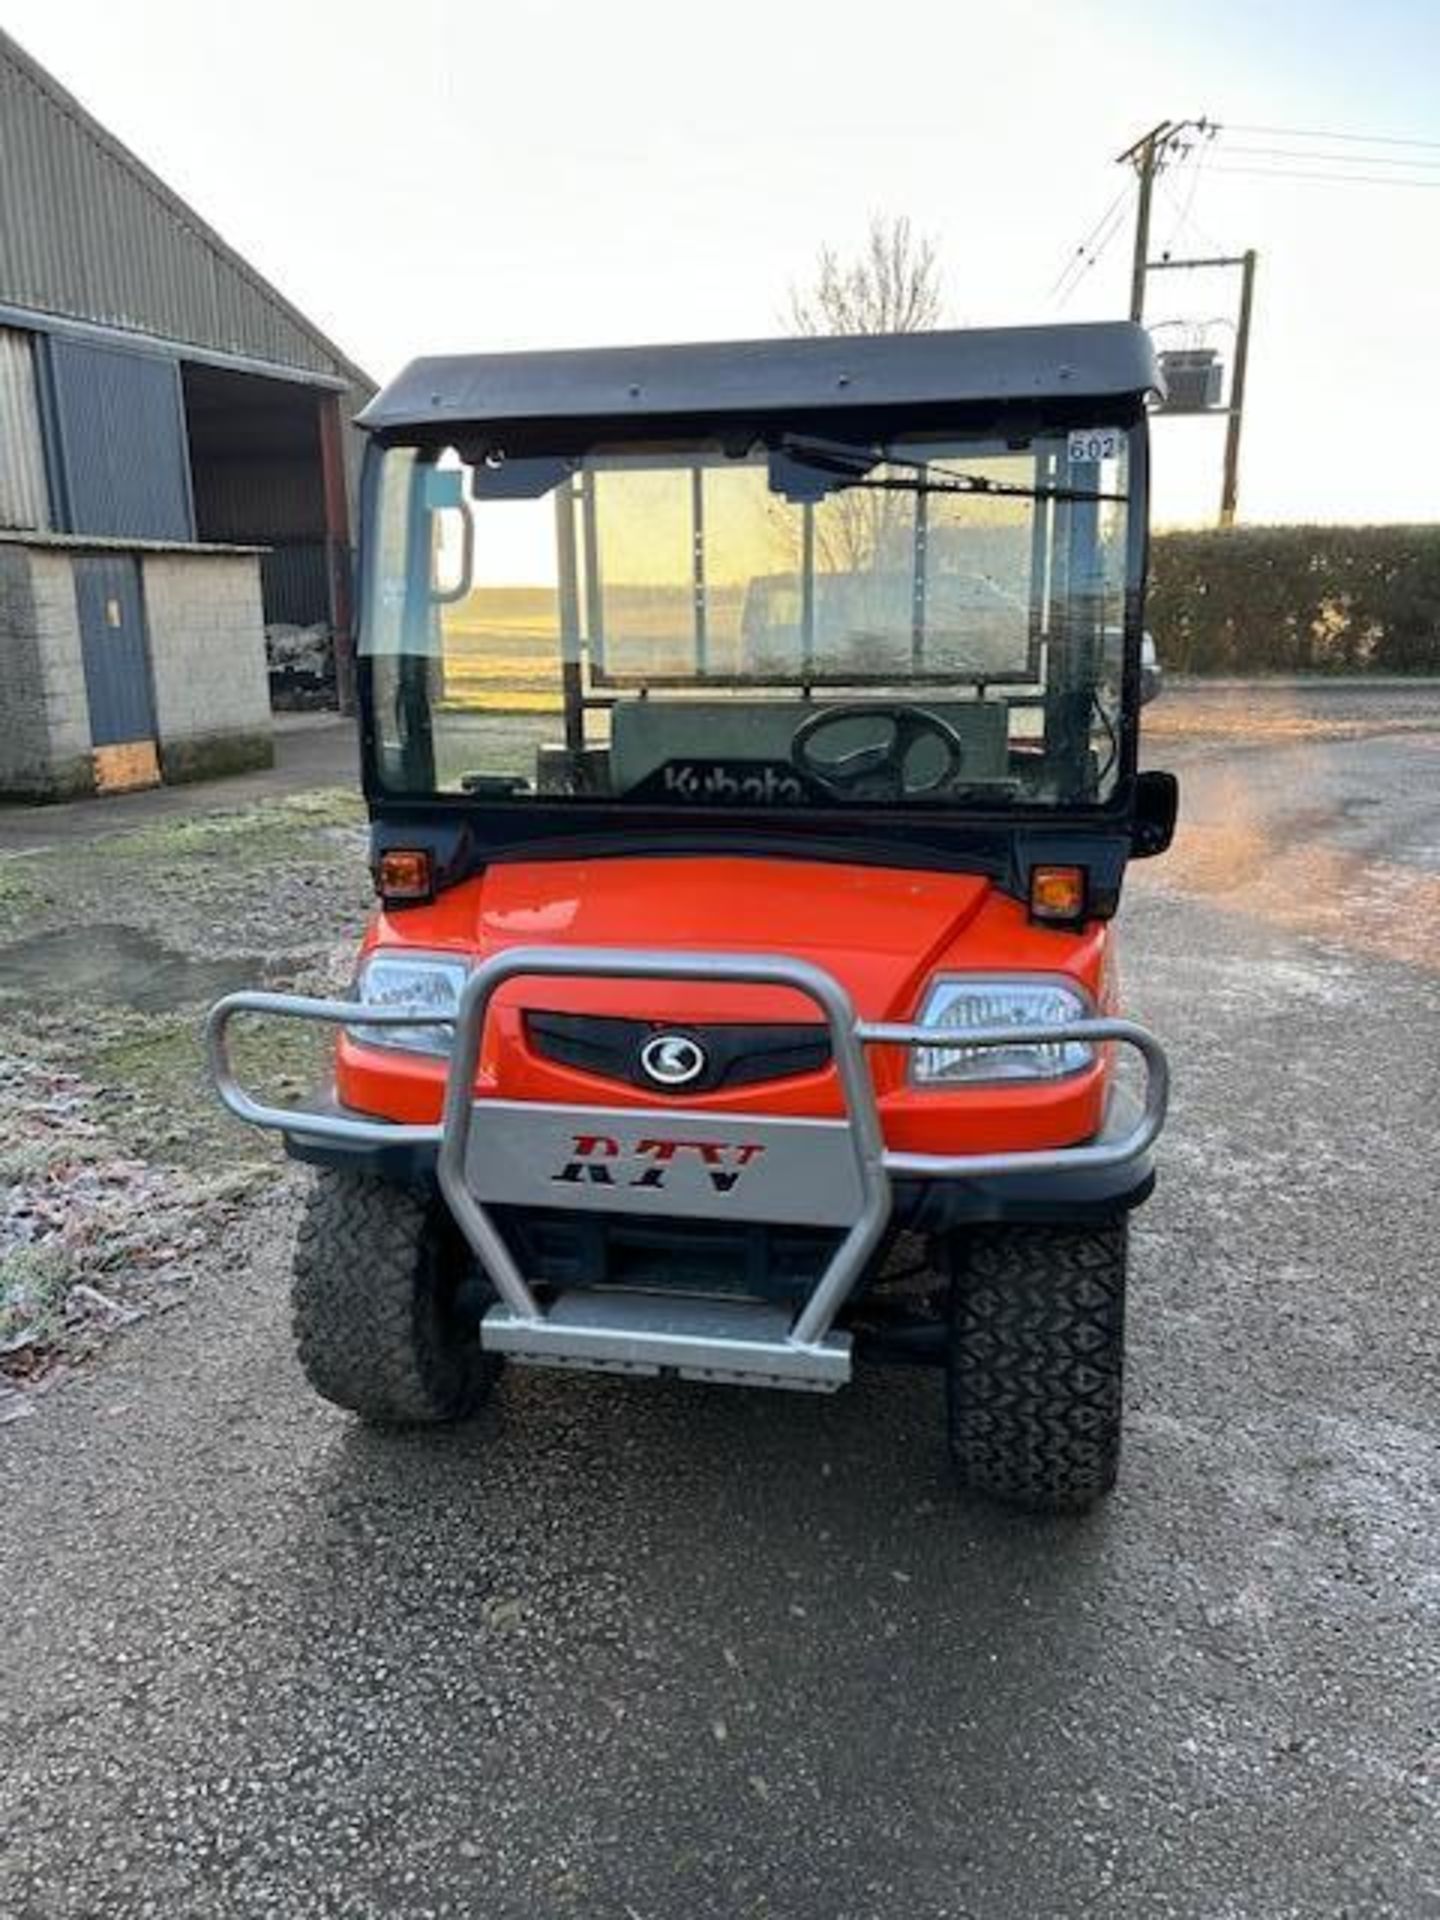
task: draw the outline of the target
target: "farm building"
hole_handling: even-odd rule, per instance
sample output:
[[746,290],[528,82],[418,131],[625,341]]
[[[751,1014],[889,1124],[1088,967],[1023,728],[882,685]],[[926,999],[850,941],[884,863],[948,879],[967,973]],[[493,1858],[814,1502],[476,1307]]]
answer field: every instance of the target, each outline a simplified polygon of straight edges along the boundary
[[350,423],[374,384],[13,41],[0,31],[0,794],[47,797],[230,771],[270,759],[270,677],[303,681],[318,699],[344,692],[349,659],[350,543],[359,440]]

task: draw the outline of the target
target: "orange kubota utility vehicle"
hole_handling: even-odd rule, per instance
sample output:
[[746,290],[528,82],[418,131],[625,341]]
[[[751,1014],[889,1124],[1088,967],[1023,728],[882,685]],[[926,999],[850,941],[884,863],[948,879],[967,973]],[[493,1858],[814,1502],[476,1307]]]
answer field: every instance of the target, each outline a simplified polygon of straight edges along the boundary
[[[470,1413],[508,1361],[824,1391],[844,1387],[856,1362],[900,1359],[945,1369],[953,1460],[964,1485],[1042,1509],[1086,1506],[1114,1483],[1120,1438],[1127,1213],[1149,1194],[1167,1084],[1161,1047],[1118,1013],[1114,918],[1127,859],[1163,851],[1174,825],[1174,779],[1137,771],[1151,349],[1139,326],[1101,325],[420,360],[367,408],[357,679],[378,908],[364,936],[351,999],[234,994],[211,1014],[211,1064],[226,1104],[321,1169],[299,1234],[293,1300],[301,1361],[320,1393],[374,1422],[439,1421]],[[302,1109],[265,1107],[235,1080],[226,1031],[237,1012],[317,1019],[338,1027],[332,1089]]]

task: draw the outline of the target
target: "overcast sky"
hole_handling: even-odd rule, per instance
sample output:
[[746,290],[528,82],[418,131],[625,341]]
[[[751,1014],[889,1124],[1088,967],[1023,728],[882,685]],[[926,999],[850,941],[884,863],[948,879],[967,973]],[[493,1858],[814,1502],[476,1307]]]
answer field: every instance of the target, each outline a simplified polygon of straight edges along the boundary
[[[949,321],[964,325],[1123,315],[1128,294],[1129,215],[1063,307],[1052,292],[1067,261],[1125,183],[1112,157],[1158,118],[1206,114],[1230,127],[1313,129],[1440,142],[1440,0],[889,0],[730,0],[710,8],[653,0],[309,0],[202,7],[189,0],[0,0],[3,25],[350,354],[382,380],[416,352],[753,335],[779,330],[790,284],[805,281],[819,243],[857,244],[870,212],[905,212],[941,246]],[[1261,255],[1241,503],[1246,518],[1435,519],[1440,508],[1432,435],[1440,431],[1440,189],[1402,184],[1410,168],[1376,164],[1383,186],[1248,176],[1226,168],[1282,163],[1233,151],[1270,137],[1234,131],[1161,183],[1154,242],[1186,254],[1257,247]],[[1220,426],[1172,420],[1156,426],[1159,519],[1204,519],[1218,491]],[[1224,276],[1160,276],[1152,317],[1222,322],[1236,291]],[[1440,146],[1373,151],[1440,162]]]

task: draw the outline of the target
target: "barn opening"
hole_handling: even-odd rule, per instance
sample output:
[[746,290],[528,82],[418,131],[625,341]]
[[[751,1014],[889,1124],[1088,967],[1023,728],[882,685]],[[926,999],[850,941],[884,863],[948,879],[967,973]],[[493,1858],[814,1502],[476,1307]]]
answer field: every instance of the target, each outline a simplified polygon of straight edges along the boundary
[[334,395],[312,385],[192,362],[182,363],[181,380],[189,450],[196,536],[202,542],[262,546],[261,581],[273,694],[280,705],[329,702],[335,695],[333,633],[344,626],[342,599],[348,574],[343,476],[339,471],[338,412]]

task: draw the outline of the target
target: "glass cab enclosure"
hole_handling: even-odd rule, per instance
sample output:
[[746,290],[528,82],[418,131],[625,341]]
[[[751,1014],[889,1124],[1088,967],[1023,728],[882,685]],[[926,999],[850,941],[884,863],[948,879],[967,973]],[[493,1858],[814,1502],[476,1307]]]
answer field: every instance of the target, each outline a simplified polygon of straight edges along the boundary
[[801,417],[757,431],[721,423],[680,438],[634,437],[510,457],[457,429],[443,444],[376,443],[367,470],[361,643],[372,791],[380,800],[467,796],[501,805],[611,804],[690,808],[908,808],[970,813],[1104,809],[1121,804],[1132,773],[1144,519],[1144,425],[1096,405],[1093,421],[969,433],[915,421],[883,436],[818,434]]

